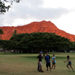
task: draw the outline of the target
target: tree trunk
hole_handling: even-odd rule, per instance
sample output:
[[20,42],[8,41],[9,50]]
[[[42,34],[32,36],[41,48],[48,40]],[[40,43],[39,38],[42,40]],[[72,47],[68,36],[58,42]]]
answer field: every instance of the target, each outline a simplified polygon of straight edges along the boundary
[[4,54],[6,54],[6,50],[4,48]]
[[19,50],[19,53],[21,53],[21,50]]
[[16,53],[16,50],[14,50],[13,53]]

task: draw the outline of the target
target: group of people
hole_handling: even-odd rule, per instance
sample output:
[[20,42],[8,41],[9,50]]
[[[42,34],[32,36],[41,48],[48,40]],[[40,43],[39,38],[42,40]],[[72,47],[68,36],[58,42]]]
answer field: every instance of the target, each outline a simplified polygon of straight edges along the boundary
[[[54,68],[55,70],[56,62],[56,58],[54,54],[53,53],[52,60],[52,67],[51,67],[51,63],[50,59],[51,59],[49,55],[48,56],[48,52],[46,52],[46,56],[44,57],[42,56],[42,52],[41,51],[37,57],[38,59],[38,71],[40,72],[44,72],[42,69],[42,58],[45,58],[45,59],[47,70],[48,72],[48,66],[51,72],[51,68],[52,69]],[[74,69],[72,68],[72,64],[70,60],[70,58],[71,57],[67,56],[67,61],[63,61],[65,62],[63,63],[68,62],[67,67],[70,71],[69,64],[74,73]]]
[[[56,58],[54,54],[53,53],[52,62],[52,68],[51,66],[50,55],[49,57],[48,52],[46,52],[45,60],[47,69],[48,72],[48,66],[50,68],[50,72],[53,67],[54,67],[55,70]],[[44,72],[42,69],[42,58],[45,58],[42,56],[42,52],[40,52],[37,58],[38,58],[38,71],[40,72]]]

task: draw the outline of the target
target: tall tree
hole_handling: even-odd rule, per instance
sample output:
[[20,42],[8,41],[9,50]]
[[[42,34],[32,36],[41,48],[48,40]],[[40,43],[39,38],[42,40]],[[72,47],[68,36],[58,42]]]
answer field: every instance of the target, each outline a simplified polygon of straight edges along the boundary
[[17,35],[17,30],[14,30],[14,31],[13,35]]
[[58,51],[56,52],[61,51],[59,52],[69,51],[69,50],[71,43],[69,40],[69,39],[59,36],[53,33],[43,33],[37,32],[39,33],[29,33],[31,34],[26,33],[15,35],[10,38],[10,40],[15,41],[17,42],[16,46],[16,50],[17,49],[21,51],[30,53],[31,52],[36,52],[43,51],[43,55],[45,55],[45,52],[48,51]]
[[3,34],[3,30],[1,28],[0,31],[0,40],[1,38],[1,34]]

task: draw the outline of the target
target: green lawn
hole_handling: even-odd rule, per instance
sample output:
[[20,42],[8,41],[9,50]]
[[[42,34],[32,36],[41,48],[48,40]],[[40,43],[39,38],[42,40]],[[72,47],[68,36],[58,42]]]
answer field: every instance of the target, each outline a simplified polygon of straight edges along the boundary
[[[43,61],[43,67],[44,73],[41,73],[37,71],[37,55],[39,54],[19,54],[7,53],[5,56],[4,53],[1,52],[0,55],[0,75],[75,75],[75,72],[71,71],[73,70],[69,71],[66,67],[66,64],[68,63],[64,63],[62,62],[66,60],[66,56],[69,55],[70,55],[71,58],[69,59],[71,59],[73,68],[75,69],[75,53],[55,53],[56,57],[56,69],[52,69],[52,71],[46,71],[45,63],[44,62],[44,58]],[[52,53],[48,54],[52,57]]]

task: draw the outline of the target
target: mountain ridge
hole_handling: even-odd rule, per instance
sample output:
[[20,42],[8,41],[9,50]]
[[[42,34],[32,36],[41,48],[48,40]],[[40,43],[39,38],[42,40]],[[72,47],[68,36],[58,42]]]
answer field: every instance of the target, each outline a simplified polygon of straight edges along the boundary
[[61,30],[54,25],[51,21],[42,21],[40,22],[32,22],[26,25],[18,26],[14,27],[13,25],[12,27],[6,26],[0,27],[0,29],[2,29],[4,33],[2,36],[1,34],[2,40],[9,40],[12,35],[13,35],[15,29],[16,30],[17,30],[18,35],[20,33],[29,33],[38,32],[42,32],[55,33],[57,35],[59,35],[66,38],[70,39],[70,41],[75,41],[75,35],[68,33],[62,30]]

